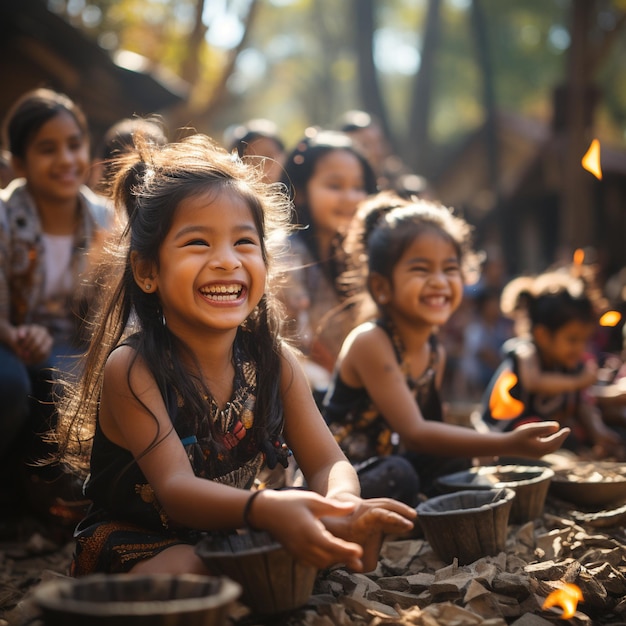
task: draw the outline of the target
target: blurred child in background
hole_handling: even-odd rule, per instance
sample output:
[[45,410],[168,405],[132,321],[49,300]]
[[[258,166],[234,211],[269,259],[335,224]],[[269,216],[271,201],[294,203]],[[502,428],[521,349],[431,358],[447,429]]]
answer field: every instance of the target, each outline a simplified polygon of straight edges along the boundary
[[[510,432],[525,424],[552,420],[572,430],[564,446],[578,453],[590,450],[599,458],[617,453],[621,446],[620,436],[604,424],[601,413],[586,391],[597,381],[598,364],[588,353],[591,339],[597,329],[598,317],[592,299],[586,294],[584,281],[572,275],[568,269],[547,272],[535,277],[521,277],[509,282],[502,293],[502,311],[516,320],[517,337],[505,344],[506,357],[494,375],[485,395],[483,406],[483,420],[491,430],[498,432]],[[507,392],[518,404],[512,403],[516,414],[499,414],[494,408],[494,394],[499,394],[498,384],[509,373],[513,373],[512,384]]]
[[[41,480],[52,481],[60,477],[53,468],[36,468],[37,464],[54,451],[54,446],[43,440],[43,433],[54,427],[55,413],[52,406],[54,370],[69,373],[86,345],[82,325],[93,303],[94,289],[87,279],[90,253],[101,248],[102,234],[113,225],[113,212],[108,202],[85,186],[89,165],[89,133],[86,118],[78,105],[65,95],[48,89],[37,89],[23,95],[13,106],[5,119],[3,138],[17,178],[0,192],[0,407],[0,459],[20,468],[28,474],[27,495]],[[55,490],[53,486],[33,499],[36,505],[44,507]]]
[[118,158],[134,150],[139,139],[144,142],[149,142],[159,146],[167,143],[168,139],[160,120],[156,118],[135,118],[123,118],[111,126],[104,135],[93,166],[90,178],[90,185],[95,189],[105,194],[109,194],[116,169],[119,163]]
[[229,151],[236,151],[239,157],[245,161],[262,167],[265,181],[270,183],[279,181],[282,175],[285,156],[285,146],[276,124],[270,120],[262,118],[256,118],[239,125],[229,127],[225,133],[225,143]]
[[324,415],[335,437],[350,460],[356,464],[364,497],[372,497],[385,493],[412,504],[419,490],[428,495],[436,492],[436,477],[471,465],[472,456],[495,456],[505,454],[539,457],[558,448],[569,432],[554,422],[535,424],[507,433],[481,433],[466,427],[445,423],[439,392],[445,367],[445,351],[437,336],[438,329],[447,322],[462,301],[464,266],[472,258],[469,225],[445,207],[426,200],[408,201],[385,193],[363,204],[346,239],[345,246],[354,261],[355,294],[363,293],[362,312],[369,320],[356,327],[348,336],[341,349],[332,385],[324,401]]
[[289,265],[293,270],[287,275],[288,285],[282,294],[289,313],[296,322],[293,336],[296,344],[307,357],[306,367],[312,386],[319,394],[325,392],[342,342],[353,325],[349,312],[343,309],[344,295],[336,280],[344,269],[341,247],[342,237],[360,202],[377,190],[374,173],[368,161],[355,148],[351,140],[343,133],[310,129],[287,157],[282,181],[288,188],[295,207],[294,224],[301,226],[290,237],[291,259]]

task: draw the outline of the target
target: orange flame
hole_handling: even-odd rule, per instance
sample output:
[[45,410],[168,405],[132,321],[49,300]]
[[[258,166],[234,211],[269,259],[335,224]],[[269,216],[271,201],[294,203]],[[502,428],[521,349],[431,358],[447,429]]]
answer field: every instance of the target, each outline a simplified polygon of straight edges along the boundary
[[489,406],[492,417],[496,419],[512,419],[520,415],[524,408],[524,404],[519,400],[510,396],[510,390],[517,384],[518,378],[514,373],[508,370],[503,370],[494,384],[489,401]]
[[579,248],[574,251],[573,257],[573,261],[574,265],[579,266],[580,266],[584,263],[585,253],[583,249]]
[[594,138],[591,143],[587,151],[583,157],[581,163],[584,169],[590,172],[600,180],[602,179],[602,171],[600,161],[600,144],[598,139]]
[[614,327],[620,322],[622,315],[617,311],[611,310],[606,312],[600,317],[599,324],[604,327]]
[[546,598],[541,609],[545,610],[555,606],[559,606],[564,610],[560,619],[569,619],[575,615],[578,603],[584,601],[581,589],[576,585],[569,583],[564,583],[564,588],[554,589]]

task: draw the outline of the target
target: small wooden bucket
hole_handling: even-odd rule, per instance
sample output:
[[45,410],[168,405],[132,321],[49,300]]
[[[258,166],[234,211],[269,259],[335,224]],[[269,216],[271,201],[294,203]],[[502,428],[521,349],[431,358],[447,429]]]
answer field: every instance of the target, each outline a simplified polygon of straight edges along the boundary
[[476,467],[439,478],[437,482],[440,487],[447,492],[452,492],[464,490],[478,490],[500,488],[510,488],[517,494],[512,505],[509,522],[519,524],[534,520],[542,515],[547,494],[550,487],[554,472],[551,468],[541,466],[497,465]]
[[417,506],[418,520],[433,551],[446,563],[452,563],[455,557],[462,566],[488,555],[496,555],[505,549],[509,516],[515,494],[512,489],[503,489],[464,491],[434,497]]
[[67,578],[49,581],[39,586],[33,593],[34,604],[41,610],[43,622],[46,626],[224,626],[230,623],[227,612],[241,592],[239,585],[225,578],[190,575],[170,575],[96,574],[77,579]]
[[317,574],[317,568],[297,562],[292,555],[266,532],[251,531],[222,536],[211,536],[204,539],[197,545],[196,551],[209,570],[228,577],[240,584],[242,588],[242,602],[248,606],[253,613],[263,615],[276,614],[293,610],[306,604],[311,595]]

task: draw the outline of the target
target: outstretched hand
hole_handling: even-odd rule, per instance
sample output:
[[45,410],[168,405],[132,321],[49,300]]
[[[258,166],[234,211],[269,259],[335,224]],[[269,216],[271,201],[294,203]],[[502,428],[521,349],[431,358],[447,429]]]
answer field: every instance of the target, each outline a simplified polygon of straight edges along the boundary
[[558,422],[554,421],[545,421],[523,424],[514,430],[509,434],[513,437],[515,454],[526,455],[533,457],[540,457],[558,450],[563,444],[565,440],[570,433],[570,429],[566,427],[562,428]]
[[322,569],[338,564],[344,564],[353,571],[369,571],[375,568],[384,534],[407,532],[413,528],[412,520],[416,515],[415,510],[399,502],[384,498],[368,500],[357,498],[348,501],[322,497],[314,492],[299,490],[274,491],[267,490],[255,500],[250,517],[254,526],[266,530],[288,550],[300,560]]
[[255,528],[266,530],[299,560],[321,569],[340,563],[346,563],[359,571],[363,549],[358,543],[335,536],[322,523],[321,518],[329,519],[336,516],[342,517],[351,515],[356,507],[355,503],[326,498],[314,492],[296,489],[292,490],[277,491],[266,489],[255,501],[248,519]]
[[358,568],[347,564],[349,568],[358,571],[372,571],[376,566],[384,536],[388,534],[404,534],[413,529],[413,521],[416,517],[416,510],[393,499],[385,498],[359,499],[355,510],[348,516],[324,519],[324,524],[334,535],[359,544],[364,551]]

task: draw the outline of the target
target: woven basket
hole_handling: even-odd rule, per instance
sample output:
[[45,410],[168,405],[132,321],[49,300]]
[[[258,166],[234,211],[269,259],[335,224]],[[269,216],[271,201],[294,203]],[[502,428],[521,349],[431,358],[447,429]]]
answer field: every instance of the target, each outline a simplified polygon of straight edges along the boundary
[[500,488],[512,488],[516,495],[511,508],[510,519],[511,523],[519,524],[534,520],[542,515],[546,498],[554,472],[551,468],[540,466],[503,465],[476,467],[438,478],[438,487],[447,492],[454,492],[464,490],[478,490]]
[[465,491],[434,497],[417,506],[418,521],[423,529],[425,537],[433,550],[445,563],[452,563],[455,557],[461,565],[465,565],[485,556],[496,555],[505,549],[508,521],[515,494],[513,490],[507,488],[487,490]]
[[33,600],[42,613],[43,622],[47,626],[224,626],[230,623],[227,612],[241,592],[239,585],[228,579],[193,575],[171,575],[95,574],[78,579],[64,578],[43,583],[34,591]]
[[312,593],[318,569],[299,562],[267,533],[252,531],[218,537],[211,536],[204,539],[196,546],[196,551],[209,570],[228,577],[240,584],[242,588],[241,601],[249,607],[253,613],[263,615],[277,614],[293,610],[306,604]]

